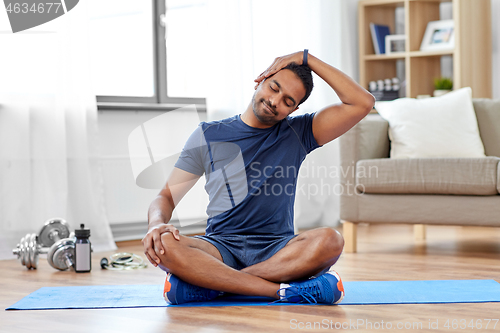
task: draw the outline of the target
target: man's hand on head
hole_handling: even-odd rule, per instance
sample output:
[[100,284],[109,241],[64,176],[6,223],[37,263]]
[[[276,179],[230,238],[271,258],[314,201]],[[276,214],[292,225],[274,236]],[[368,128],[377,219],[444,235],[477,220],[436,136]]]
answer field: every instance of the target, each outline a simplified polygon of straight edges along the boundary
[[299,65],[303,64],[303,51],[299,51],[285,56],[277,57],[271,65],[254,80],[256,83],[255,89],[257,89],[258,85],[264,80],[269,77],[273,75],[291,63],[295,63]]

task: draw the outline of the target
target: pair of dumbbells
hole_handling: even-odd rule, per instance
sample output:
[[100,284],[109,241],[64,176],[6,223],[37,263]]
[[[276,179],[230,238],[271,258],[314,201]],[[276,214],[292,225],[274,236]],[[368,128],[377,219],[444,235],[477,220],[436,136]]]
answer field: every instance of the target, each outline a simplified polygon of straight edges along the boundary
[[20,262],[29,269],[36,269],[38,265],[39,254],[47,254],[47,260],[51,266],[59,270],[66,270],[73,265],[75,254],[75,241],[65,220],[58,218],[54,218],[46,221],[38,234],[30,233],[23,237],[15,249],[13,249],[13,254],[17,256]]

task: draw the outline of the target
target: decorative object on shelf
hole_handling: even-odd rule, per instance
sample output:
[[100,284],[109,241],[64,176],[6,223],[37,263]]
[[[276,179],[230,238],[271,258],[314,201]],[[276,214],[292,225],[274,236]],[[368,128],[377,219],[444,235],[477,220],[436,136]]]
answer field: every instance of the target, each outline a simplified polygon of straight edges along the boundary
[[377,101],[390,101],[399,98],[399,92],[400,88],[399,79],[395,77],[391,79],[388,78],[384,80],[372,81],[369,82],[369,90]]
[[370,23],[370,30],[371,32],[374,49],[376,54],[384,54],[386,49],[385,44],[385,37],[390,34],[389,26]]
[[377,91],[385,91],[385,85],[384,80],[378,80],[377,83]]
[[392,80],[390,79],[385,79],[384,82],[385,88],[384,86],[384,91],[393,91],[392,86]]
[[406,35],[387,35],[385,38],[385,53],[388,54],[401,52],[405,52]]
[[440,21],[432,21],[428,23],[421,45],[420,50],[423,51],[429,51],[438,50],[453,49],[454,47],[455,34],[454,29],[454,20],[442,20]]
[[392,90],[395,91],[399,91],[400,89],[400,83],[398,78],[397,77],[393,77],[391,81],[392,81]]
[[406,92],[406,80],[402,80],[404,81],[400,82],[399,97],[399,98],[403,98],[407,97]]
[[443,95],[451,91],[453,87],[453,81],[449,78],[435,78],[434,81],[434,85],[435,91],[434,89],[433,95],[434,97],[438,97]]

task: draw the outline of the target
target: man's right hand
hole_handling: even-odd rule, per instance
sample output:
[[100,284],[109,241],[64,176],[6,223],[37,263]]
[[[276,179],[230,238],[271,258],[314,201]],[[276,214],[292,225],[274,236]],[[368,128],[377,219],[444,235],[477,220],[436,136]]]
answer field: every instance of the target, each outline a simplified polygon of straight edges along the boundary
[[144,248],[144,252],[149,260],[156,268],[160,262],[160,257],[159,259],[158,254],[164,254],[165,250],[161,242],[161,235],[165,233],[172,233],[175,240],[180,240],[179,233],[178,229],[174,225],[161,223],[150,227],[146,235],[142,240]]

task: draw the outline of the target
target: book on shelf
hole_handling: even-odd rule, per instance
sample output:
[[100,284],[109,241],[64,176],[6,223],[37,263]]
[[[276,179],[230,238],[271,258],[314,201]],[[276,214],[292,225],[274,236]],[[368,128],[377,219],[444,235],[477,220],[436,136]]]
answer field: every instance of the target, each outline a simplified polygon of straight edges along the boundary
[[370,23],[370,29],[373,43],[375,52],[377,54],[385,54],[385,37],[390,34],[389,26]]

